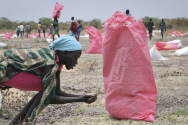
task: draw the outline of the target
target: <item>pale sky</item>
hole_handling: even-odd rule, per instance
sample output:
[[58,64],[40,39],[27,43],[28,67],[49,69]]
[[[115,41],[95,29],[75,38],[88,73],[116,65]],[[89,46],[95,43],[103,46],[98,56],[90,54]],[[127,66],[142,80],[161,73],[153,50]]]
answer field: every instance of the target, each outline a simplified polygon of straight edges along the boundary
[[60,22],[70,21],[71,17],[74,16],[76,20],[77,19],[81,19],[85,21],[91,21],[91,20],[96,18],[101,19],[102,23],[103,22],[110,17],[116,11],[118,11],[125,12],[126,8],[130,10],[130,14],[137,19],[139,19],[146,16],[152,17],[163,18],[173,18],[184,17],[188,18],[188,13],[187,15],[188,9],[188,0],[0,0],[0,17],[6,17],[12,21],[17,21],[15,20],[24,21],[34,21],[38,22],[39,18],[43,17],[52,18],[52,12],[54,8],[56,2],[64,6],[63,10],[61,11],[61,15],[59,19]]

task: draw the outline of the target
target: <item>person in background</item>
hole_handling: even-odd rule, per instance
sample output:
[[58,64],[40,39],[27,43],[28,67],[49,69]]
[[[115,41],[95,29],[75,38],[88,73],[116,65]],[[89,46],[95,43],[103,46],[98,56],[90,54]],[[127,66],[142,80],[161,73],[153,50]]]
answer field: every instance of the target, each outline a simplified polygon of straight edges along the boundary
[[163,40],[163,34],[165,29],[166,32],[166,25],[163,18],[162,21],[161,21],[158,29],[158,31],[160,27],[161,29],[161,34]]
[[72,19],[71,24],[71,25],[68,31],[67,31],[68,33],[70,29],[72,31],[68,34],[71,36],[75,36],[76,40],[78,40],[77,37],[77,33],[78,35],[77,30],[77,24],[75,20],[74,21],[74,17],[71,17],[71,21]]
[[53,26],[53,42],[54,40],[54,36],[57,35],[59,36],[57,37],[61,37],[59,35],[59,27],[57,17],[58,16],[54,17]]
[[39,22],[38,25],[38,34],[37,38],[42,38],[40,37],[41,27],[41,22]]
[[26,30],[26,34],[27,40],[29,36],[31,31],[31,27],[29,23],[26,25],[25,32]]
[[81,31],[82,29],[83,31],[83,28],[81,22],[82,21],[78,21],[77,30],[78,36],[77,34],[77,39],[79,42],[79,38]]
[[45,37],[46,25],[44,23],[42,28],[44,36]]
[[24,32],[24,27],[21,23],[20,26],[20,32],[21,38],[23,38]]
[[128,16],[132,16],[130,13],[129,9],[126,10],[126,15]]
[[147,23],[149,34],[149,39],[151,40],[153,28],[154,28],[154,22],[153,24],[151,17],[150,20],[148,24]]
[[18,24],[18,28],[17,26],[16,31],[17,37],[19,37],[20,30],[20,26]]
[[50,29],[49,35],[52,35],[53,33],[53,24],[51,24]]

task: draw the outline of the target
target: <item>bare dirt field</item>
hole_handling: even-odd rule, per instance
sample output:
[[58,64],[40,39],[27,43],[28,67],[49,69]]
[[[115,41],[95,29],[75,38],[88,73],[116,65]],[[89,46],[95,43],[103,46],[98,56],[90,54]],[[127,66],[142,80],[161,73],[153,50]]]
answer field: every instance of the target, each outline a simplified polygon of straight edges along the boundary
[[[98,97],[97,101],[89,105],[85,103],[75,103],[60,105],[50,105],[43,110],[40,114],[40,116],[38,119],[37,125],[104,125],[124,125],[128,124],[139,125],[151,125],[149,124],[158,125],[184,125],[188,124],[188,60],[188,56],[184,56],[180,57],[173,56],[174,51],[160,51],[161,54],[169,60],[165,61],[152,61],[156,83],[158,91],[158,99],[156,115],[156,123],[130,120],[118,120],[111,117],[105,109],[104,90],[103,84],[102,69],[102,54],[85,54],[84,51],[89,48],[89,38],[81,38],[80,42],[83,47],[83,52],[81,58],[78,61],[78,66],[74,69],[69,71],[64,68],[61,73],[61,87],[65,92],[77,94],[92,93],[98,93]],[[32,98],[36,92],[30,92],[22,91],[14,89],[10,89],[9,91],[1,91],[3,95],[2,109],[0,112],[0,125],[8,125],[10,122],[19,112],[28,101],[28,100]],[[0,38],[0,42],[8,44],[8,47],[0,48],[0,53],[6,50],[11,48],[28,47],[34,47],[39,46],[44,47],[48,47],[49,43],[45,42],[45,39],[11,39],[10,41],[6,41]],[[177,39],[181,39],[183,46],[188,46],[188,36],[182,37],[165,37],[163,41],[168,41]],[[161,39],[157,38],[153,38],[152,40],[148,40],[148,45],[150,49],[154,45],[156,41],[161,41]]]

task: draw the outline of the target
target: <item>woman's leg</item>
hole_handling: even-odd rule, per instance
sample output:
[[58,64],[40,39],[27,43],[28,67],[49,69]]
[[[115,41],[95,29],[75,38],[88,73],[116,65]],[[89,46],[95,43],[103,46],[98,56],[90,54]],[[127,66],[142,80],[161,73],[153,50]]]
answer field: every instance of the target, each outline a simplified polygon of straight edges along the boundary
[[45,36],[45,30],[43,30],[44,38]]
[[55,35],[53,33],[53,40],[54,42],[54,37]]
[[28,122],[29,120],[28,119],[31,115],[31,114],[36,107],[38,106],[40,101],[43,94],[41,90],[36,96],[31,106],[29,108],[28,106],[28,111],[25,115],[25,117],[22,122],[23,123],[24,122]]
[[40,29],[39,32],[39,36],[41,39],[40,34]]
[[17,124],[22,122],[25,116],[33,103],[35,99],[37,94],[28,102],[28,103],[21,111],[11,122],[13,124]]

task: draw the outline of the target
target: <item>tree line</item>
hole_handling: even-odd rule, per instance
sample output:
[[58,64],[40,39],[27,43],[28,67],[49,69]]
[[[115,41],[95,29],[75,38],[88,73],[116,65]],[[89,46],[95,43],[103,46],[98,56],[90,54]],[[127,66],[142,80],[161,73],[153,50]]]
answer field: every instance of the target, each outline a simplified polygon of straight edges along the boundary
[[[32,21],[26,22],[28,21],[11,21],[7,18],[5,17],[1,17],[0,20],[0,29],[3,30],[15,30],[16,28],[19,24],[23,24],[25,26],[28,22],[31,25],[32,29],[36,29],[37,31],[37,26],[38,22]],[[181,29],[185,29],[185,31],[188,26],[188,18],[186,18],[182,17],[184,18],[167,19],[163,19],[165,20],[167,29],[174,29],[178,30]],[[102,20],[98,19],[94,19],[90,21],[88,21],[80,20],[84,28],[85,25],[90,26],[88,27],[92,26],[100,30],[102,29],[102,25],[105,23],[100,21]],[[147,28],[147,23],[148,23],[150,18],[152,18],[152,22],[153,21],[156,28],[157,29],[158,29],[161,19],[153,17],[149,17],[147,16],[143,18],[142,17],[143,23]],[[42,17],[43,18],[39,18],[39,23],[40,21],[42,25],[45,23],[48,29],[53,22],[52,18],[48,18]],[[62,30],[67,30],[71,27],[70,26],[71,21],[68,21],[64,22],[59,22],[59,28]]]
[[[21,24],[25,26],[29,23],[33,31],[34,30],[36,29],[37,31],[37,26],[38,22],[32,21],[17,21],[19,20],[15,21],[11,21],[7,18],[5,17],[1,17],[0,20],[0,29],[3,30],[14,30],[18,27],[17,26]],[[86,21],[80,20],[83,26],[83,29],[85,25],[90,26],[88,27],[92,26],[98,29],[102,29],[102,26],[101,25],[103,24],[100,19],[94,19],[90,21]],[[48,18],[42,17],[43,18],[39,18],[39,23],[40,21],[42,25],[44,24],[48,27],[46,28],[50,28],[50,26],[53,22],[52,18]],[[71,21],[66,21],[68,22],[59,22],[59,28],[62,30],[68,30],[70,27]]]

